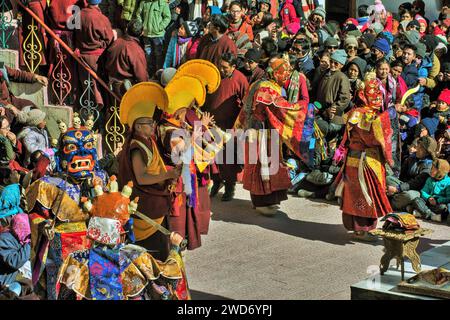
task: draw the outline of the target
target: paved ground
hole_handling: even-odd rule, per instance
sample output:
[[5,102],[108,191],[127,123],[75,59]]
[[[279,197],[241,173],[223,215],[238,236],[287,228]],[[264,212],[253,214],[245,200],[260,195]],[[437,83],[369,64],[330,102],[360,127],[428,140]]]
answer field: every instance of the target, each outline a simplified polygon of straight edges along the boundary
[[[368,267],[378,265],[383,250],[382,241],[372,244],[353,242],[341,224],[341,215],[338,206],[321,200],[310,200],[293,197],[282,203],[280,215],[273,217],[263,217],[252,209],[248,192],[238,185],[236,199],[232,202],[224,203],[220,201],[221,192],[212,203],[213,212],[209,235],[202,237],[203,247],[187,253],[186,257],[187,271],[194,299],[350,299],[350,285],[369,277]],[[421,226],[435,229],[434,233],[422,239],[419,249],[419,253],[450,240],[450,227],[444,224],[421,222]]]

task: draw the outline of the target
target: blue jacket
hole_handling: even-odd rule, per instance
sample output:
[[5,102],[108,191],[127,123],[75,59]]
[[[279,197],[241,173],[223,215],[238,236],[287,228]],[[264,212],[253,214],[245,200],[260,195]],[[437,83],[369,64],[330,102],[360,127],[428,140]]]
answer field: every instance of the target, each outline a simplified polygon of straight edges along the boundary
[[428,178],[424,186],[421,191],[421,197],[427,201],[430,197],[436,198],[435,199],[438,204],[446,204],[450,203],[450,178],[447,174],[444,179],[440,180],[436,180],[431,177]]
[[[429,70],[430,70],[432,66],[432,62],[430,57],[426,56],[422,61],[421,65],[419,66],[417,71],[418,75],[417,78],[428,78],[429,74]],[[423,100],[425,88],[425,86],[421,86],[419,92],[417,93],[413,96],[414,102],[414,108],[418,110],[421,110],[423,106]]]
[[30,244],[21,245],[19,241],[9,232],[0,233],[0,284],[5,285],[9,285],[15,281],[20,268],[30,259]]
[[408,88],[411,88],[415,86],[417,82],[418,78],[418,70],[414,62],[409,65],[405,66],[401,74],[401,75],[405,82]]

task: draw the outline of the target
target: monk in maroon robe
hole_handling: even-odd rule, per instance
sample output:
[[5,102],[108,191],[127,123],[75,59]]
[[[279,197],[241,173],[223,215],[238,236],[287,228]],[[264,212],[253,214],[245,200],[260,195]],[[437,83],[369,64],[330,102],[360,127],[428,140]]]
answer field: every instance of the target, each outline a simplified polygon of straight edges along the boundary
[[235,55],[237,54],[237,49],[235,44],[229,37],[225,35],[229,26],[228,20],[223,16],[217,15],[213,15],[210,23],[208,26],[209,30],[208,34],[204,35],[200,41],[197,51],[197,58],[207,60],[215,64],[219,69],[222,55],[227,52],[229,52]]
[[[97,4],[92,4],[99,2],[94,0],[88,0],[88,6],[80,11],[80,16],[81,28],[75,30],[75,46],[79,52],[80,58],[86,62],[96,73],[99,65],[97,63],[99,58],[107,47],[111,45],[114,40],[114,33],[110,22],[107,17],[103,15]],[[83,92],[87,89],[87,85],[85,83],[88,79],[88,72],[80,65],[78,65],[79,77],[81,84],[81,88],[83,88]],[[95,96],[95,103],[101,108],[103,105],[103,99],[97,85],[96,81],[91,78],[92,83]],[[83,101],[79,101],[80,105],[84,105]]]
[[120,96],[122,96],[124,92],[123,83],[126,79],[132,84],[148,81],[147,64],[145,53],[140,43],[139,38],[143,29],[142,23],[137,20],[131,20],[128,25],[126,33],[123,37],[119,38],[107,49],[99,62],[101,68],[108,80],[114,91]]
[[[249,87],[246,77],[240,71],[236,70],[236,64],[237,60],[236,56],[230,53],[226,53],[222,55],[219,70],[220,70],[222,79],[218,90],[208,96],[204,109],[210,113],[214,118],[216,125],[225,131],[232,129],[241,109],[243,99]],[[225,185],[225,192],[221,201],[230,201],[234,198],[235,187],[237,180],[237,176],[242,170],[242,165],[238,164],[237,153],[237,139],[234,139],[234,155],[233,159],[226,159],[226,146],[218,156],[219,162],[218,166],[219,174],[213,176],[214,185],[211,191],[211,196],[215,196],[220,189],[223,182]]]

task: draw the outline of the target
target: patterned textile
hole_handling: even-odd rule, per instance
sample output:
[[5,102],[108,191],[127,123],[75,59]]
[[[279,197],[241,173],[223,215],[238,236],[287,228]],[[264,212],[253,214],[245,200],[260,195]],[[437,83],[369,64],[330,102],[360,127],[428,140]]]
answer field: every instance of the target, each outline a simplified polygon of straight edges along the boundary
[[100,217],[92,217],[89,222],[87,233],[88,237],[96,242],[108,245],[116,245],[120,243],[120,237],[122,229],[121,224],[119,220],[112,219]]
[[65,260],[63,264],[60,269],[58,277],[57,286],[57,292],[59,296],[60,284],[65,284],[68,289],[72,290],[84,298],[90,298],[89,283],[89,270],[87,264],[88,259],[89,255],[89,250],[75,252]]
[[92,249],[73,252],[62,264],[58,277],[58,289],[62,283],[85,299],[109,300],[118,299],[137,299],[142,293],[145,288],[151,292],[152,298],[164,300],[190,300],[190,295],[182,259],[177,248],[173,247],[168,258],[165,262],[158,261],[143,248],[135,245],[118,246],[113,248],[101,245]]
[[4,218],[16,214],[24,212],[20,207],[20,188],[18,184],[11,184],[6,186],[5,186],[1,192],[0,197],[0,218]]
[[69,183],[62,179],[58,177],[44,176],[39,180],[55,186],[56,186],[60,189],[66,192],[70,198],[72,198],[75,202],[79,203],[80,201],[80,189],[79,185]]
[[119,259],[120,248],[108,249],[102,246],[101,246],[90,249],[88,267],[89,265],[90,285],[90,289],[93,300],[123,300],[123,293],[121,273]]
[[297,103],[292,104],[285,100],[281,95],[281,88],[275,82],[269,81],[260,81],[251,86],[248,94],[244,99],[245,106],[239,116],[236,123],[235,127],[242,127],[242,124],[248,123],[248,118],[253,117],[260,121],[268,121],[272,128],[277,131],[281,139],[306,165],[313,166],[313,150],[310,149],[310,142],[314,134],[314,108],[313,104],[303,105]]
[[[78,204],[79,202],[73,199],[79,199],[80,194],[80,190],[74,186],[70,187],[70,183],[64,184],[64,181],[58,178],[53,178],[45,177],[33,183],[26,191],[26,196],[29,208],[34,208],[37,202],[47,209],[51,209],[52,213],[61,221],[68,222],[78,222],[87,220],[88,215],[81,210]],[[58,179],[60,180],[48,180],[49,179]],[[59,183],[63,181],[62,185]]]

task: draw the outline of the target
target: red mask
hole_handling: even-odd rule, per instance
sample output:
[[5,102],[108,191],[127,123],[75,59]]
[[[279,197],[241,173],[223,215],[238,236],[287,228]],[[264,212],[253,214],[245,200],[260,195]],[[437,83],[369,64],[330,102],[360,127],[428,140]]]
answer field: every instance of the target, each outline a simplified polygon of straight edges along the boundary
[[365,87],[363,92],[360,92],[360,97],[369,108],[374,109],[380,109],[382,105],[383,102],[382,97],[382,93],[379,87],[379,83],[375,80],[369,80],[365,82]]
[[272,78],[276,81],[278,85],[283,86],[284,86],[287,81],[289,80],[291,73],[291,68],[289,64],[286,60],[280,58],[278,59],[274,59],[269,65],[272,70]]

